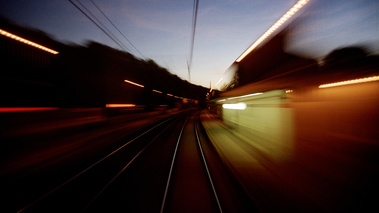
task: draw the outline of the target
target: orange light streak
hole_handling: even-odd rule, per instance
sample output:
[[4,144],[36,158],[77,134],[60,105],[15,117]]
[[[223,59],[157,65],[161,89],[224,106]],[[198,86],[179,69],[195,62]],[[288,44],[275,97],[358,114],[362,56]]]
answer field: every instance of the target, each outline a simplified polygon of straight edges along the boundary
[[143,88],[144,86],[140,84],[127,80],[124,80],[124,82],[131,84],[136,86],[141,87]]
[[48,48],[46,47],[31,41],[18,36],[8,32],[1,29],[0,30],[0,34],[7,37],[15,40],[20,42],[34,47],[50,53],[53,54],[57,54],[60,53],[56,51]]
[[305,5],[310,1],[308,0],[300,0],[289,10],[273,25],[257,40],[240,56],[237,58],[236,62],[240,62],[244,58],[251,52],[269,36],[275,31],[282,25],[297,12]]
[[161,93],[163,92],[153,89],[152,91],[156,92],[157,93]]
[[344,85],[348,85],[360,83],[364,83],[368,82],[377,81],[379,80],[379,76],[373,76],[371,77],[363,78],[351,80],[338,82],[326,84],[320,85],[319,88],[324,88],[340,86]]
[[106,104],[106,108],[110,108],[125,107],[134,107],[137,105],[133,104]]

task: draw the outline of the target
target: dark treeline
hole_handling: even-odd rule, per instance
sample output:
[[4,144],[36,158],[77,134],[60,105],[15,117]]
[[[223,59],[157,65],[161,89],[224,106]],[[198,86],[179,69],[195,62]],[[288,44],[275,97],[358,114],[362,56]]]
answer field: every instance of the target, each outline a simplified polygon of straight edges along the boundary
[[[1,35],[1,62],[3,66],[1,73],[1,77],[5,83],[1,86],[2,92],[7,91],[4,95],[2,106],[35,106],[84,107],[102,107],[109,103],[129,103],[146,106],[151,108],[157,105],[166,105],[173,107],[183,100],[167,94],[199,101],[200,104],[204,104],[205,96],[208,89],[204,87],[192,84],[171,73],[166,69],[160,66],[150,59],[145,60],[138,58],[127,52],[122,51],[91,41],[84,45],[66,44],[57,41],[42,31],[21,27],[1,18],[0,28],[7,31],[58,51],[59,55],[53,55],[5,37]],[[143,88],[123,82],[129,80],[144,86]],[[152,90],[157,90],[163,93],[157,93]]]
[[[152,60],[144,60],[136,58],[132,54],[114,49],[104,45],[94,42],[90,42],[85,46],[68,46],[62,53],[62,60],[59,64],[64,65],[54,69],[59,71],[58,85],[64,90],[60,93],[76,94],[71,100],[78,103],[82,100],[82,104],[99,105],[103,105],[103,103],[134,103],[143,105],[147,105],[156,103],[163,104],[167,103],[168,99],[172,99],[172,97],[167,97],[168,94],[200,101],[205,98],[206,88],[192,84],[187,81],[183,80],[176,75],[171,74],[168,70],[158,65]],[[124,80],[128,80],[144,86],[144,88],[137,87],[124,82]],[[161,95],[152,91],[157,90],[162,92]],[[83,99],[82,94],[89,95]]]

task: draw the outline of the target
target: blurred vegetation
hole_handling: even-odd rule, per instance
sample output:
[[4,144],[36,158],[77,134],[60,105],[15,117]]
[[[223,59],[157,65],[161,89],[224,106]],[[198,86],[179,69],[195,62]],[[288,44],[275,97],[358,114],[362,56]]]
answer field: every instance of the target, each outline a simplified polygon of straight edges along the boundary
[[[64,44],[56,40],[44,32],[15,24],[10,21],[0,17],[0,28],[8,31],[27,39],[59,51],[59,55],[51,55],[40,50],[1,36],[1,63],[9,69],[3,69],[1,76],[7,80],[12,79],[13,82],[3,86],[13,91],[17,91],[18,99],[28,99],[28,104],[34,105],[43,102],[44,105],[57,105],[65,107],[102,107],[107,103],[132,103],[144,105],[155,104],[165,104],[169,103],[173,106],[173,101],[166,97],[167,93],[186,98],[198,100],[201,104],[205,104],[205,96],[208,89],[201,86],[192,84],[171,73],[165,68],[160,66],[151,59],[140,59],[127,52],[121,51],[93,41],[88,41],[84,45],[70,44]],[[32,94],[33,98],[23,97],[22,93],[44,83],[52,86],[45,87]],[[123,80],[128,80],[146,86],[142,89],[128,85]],[[35,54],[49,59],[43,64],[36,64]],[[10,103],[20,102],[17,105],[23,105],[22,101],[17,100],[9,94]],[[163,91],[161,97],[157,97],[151,90]],[[30,84],[25,84],[26,80]],[[29,53],[24,54],[25,50]]]
[[350,46],[333,50],[329,54],[324,57],[323,62],[321,67],[324,69],[362,69],[370,69],[374,68],[375,69],[379,68],[379,55],[371,55],[367,49],[367,48],[363,46]]

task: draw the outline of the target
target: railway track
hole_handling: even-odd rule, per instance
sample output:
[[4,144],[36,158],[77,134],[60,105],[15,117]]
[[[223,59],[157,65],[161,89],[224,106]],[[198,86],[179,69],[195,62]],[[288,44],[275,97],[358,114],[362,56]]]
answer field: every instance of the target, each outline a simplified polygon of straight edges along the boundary
[[89,164],[79,172],[39,195],[35,196],[22,206],[18,208],[18,212],[114,212],[118,211],[135,212],[249,212],[255,208],[247,197],[243,190],[221,162],[208,139],[200,121],[198,112],[185,112],[164,120],[134,135],[115,149]]
[[197,115],[196,115],[183,125],[181,133],[184,137],[179,137],[175,149],[166,186],[165,192],[160,212],[223,212],[213,181],[212,176],[208,168],[207,160],[205,157],[202,147],[197,128],[198,123],[196,119]]

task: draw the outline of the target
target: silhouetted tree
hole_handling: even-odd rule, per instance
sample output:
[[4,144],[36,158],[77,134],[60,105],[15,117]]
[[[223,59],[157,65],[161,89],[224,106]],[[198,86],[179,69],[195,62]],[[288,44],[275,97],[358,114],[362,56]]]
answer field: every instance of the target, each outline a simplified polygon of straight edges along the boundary
[[327,55],[323,60],[324,62],[322,67],[325,69],[351,69],[374,65],[376,60],[377,60],[377,57],[373,56],[369,56],[369,52],[362,46],[349,46],[351,47],[346,47],[334,50]]

